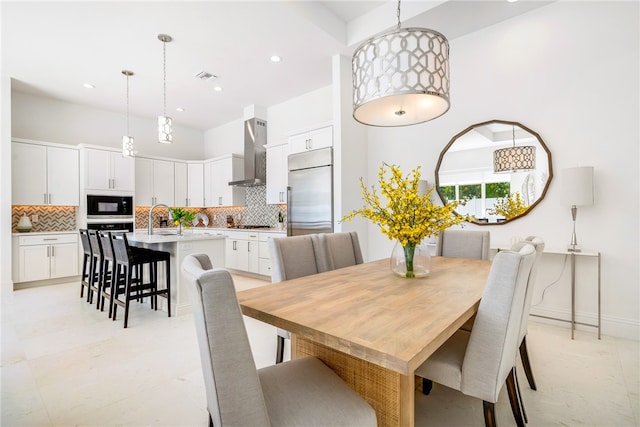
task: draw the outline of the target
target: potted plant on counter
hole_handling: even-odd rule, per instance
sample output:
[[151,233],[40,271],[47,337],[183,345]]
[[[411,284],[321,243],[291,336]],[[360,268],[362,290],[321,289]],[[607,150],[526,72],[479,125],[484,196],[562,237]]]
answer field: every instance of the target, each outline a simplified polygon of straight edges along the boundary
[[196,216],[196,212],[189,211],[178,207],[169,208],[172,220],[177,227],[177,234],[182,236],[182,227],[189,228],[189,227]]

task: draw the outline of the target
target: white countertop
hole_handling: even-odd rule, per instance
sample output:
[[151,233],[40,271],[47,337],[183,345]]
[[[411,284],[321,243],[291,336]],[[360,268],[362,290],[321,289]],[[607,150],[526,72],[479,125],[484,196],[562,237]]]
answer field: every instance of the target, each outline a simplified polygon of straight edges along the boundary
[[76,230],[72,230],[70,231],[57,231],[35,232],[31,232],[33,231],[25,232],[13,232],[12,235],[13,236],[44,235],[53,235],[72,234],[76,234],[79,232]]
[[182,235],[175,234],[175,229],[160,229],[158,230],[154,230],[154,235],[148,235],[147,231],[137,231],[133,233],[127,233],[127,238],[130,242],[151,243],[175,243],[188,241],[203,240],[225,239],[226,235],[216,234],[214,231],[210,232],[193,232],[190,230],[184,230]]

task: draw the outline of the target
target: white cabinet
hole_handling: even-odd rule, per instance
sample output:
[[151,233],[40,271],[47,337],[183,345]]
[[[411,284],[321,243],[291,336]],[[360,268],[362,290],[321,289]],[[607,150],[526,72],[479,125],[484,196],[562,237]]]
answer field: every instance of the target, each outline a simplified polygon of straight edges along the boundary
[[79,256],[78,245],[78,238],[76,233],[69,234],[45,234],[14,237],[14,251],[13,270],[13,282],[23,282],[73,276],[78,275]]
[[188,191],[187,196],[188,202],[187,206],[192,207],[205,207],[205,182],[204,163],[187,163],[188,177]]
[[229,186],[229,182],[243,179],[244,169],[244,162],[242,157],[237,155],[230,155],[207,162],[208,172],[210,176],[205,178],[208,183],[210,191],[210,195],[206,202],[207,207],[236,206],[244,206],[246,203],[246,188],[235,186]]
[[259,233],[256,231],[227,231],[226,247],[225,252],[225,264],[226,268],[254,273],[259,273],[260,262],[259,255]]
[[82,164],[83,176],[83,188],[86,190],[97,190],[135,191],[135,163],[134,158],[122,156],[121,152],[89,148],[83,148]]
[[18,142],[13,142],[12,147],[12,205],[56,205],[79,206],[79,155],[77,149]]
[[174,202],[175,206],[181,207],[185,207],[189,206],[188,196],[189,198],[188,189],[188,172],[187,163],[179,162],[174,162]]
[[136,157],[135,162],[135,198],[137,206],[149,206],[160,203],[170,206],[174,206],[174,162],[170,161]]
[[266,196],[267,204],[281,204],[287,202],[288,169],[287,165],[288,147],[287,143],[275,146],[267,147],[266,152],[266,160],[267,164],[266,175]]
[[259,262],[258,273],[261,275],[267,276],[271,276],[272,269],[268,244],[268,240],[275,238],[283,237],[287,236],[285,232],[279,233],[275,233],[271,232],[267,233],[261,232],[260,231],[258,244],[259,248],[259,255],[258,264]]
[[289,149],[289,153],[297,153],[332,146],[333,144],[333,126],[327,126],[308,131],[300,134],[294,135],[288,138]]

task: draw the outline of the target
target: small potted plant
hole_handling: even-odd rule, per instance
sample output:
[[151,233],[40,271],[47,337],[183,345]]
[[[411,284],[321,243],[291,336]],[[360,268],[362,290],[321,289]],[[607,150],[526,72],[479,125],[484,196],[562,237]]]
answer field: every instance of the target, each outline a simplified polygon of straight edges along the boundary
[[182,227],[189,228],[189,227],[196,216],[195,212],[188,211],[182,208],[174,207],[169,209],[171,214],[171,218],[177,227],[177,234],[182,236]]
[[283,230],[284,228],[284,216],[282,212],[280,210],[278,213],[278,226],[279,230]]

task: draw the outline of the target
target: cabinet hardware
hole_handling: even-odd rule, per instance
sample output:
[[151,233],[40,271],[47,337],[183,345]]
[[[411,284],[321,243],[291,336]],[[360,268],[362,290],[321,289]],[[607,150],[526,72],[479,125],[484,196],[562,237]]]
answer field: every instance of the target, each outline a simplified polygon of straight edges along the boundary
[[219,203],[218,203],[221,207],[222,203],[222,198],[220,195],[219,199]]
[[51,257],[55,257],[55,247],[51,246],[53,247],[49,247],[51,248]]
[[47,246],[47,255],[45,256],[50,257],[50,246]]
[[233,241],[233,250],[237,250],[236,246],[237,242],[238,241]]
[[45,193],[43,194],[44,198],[44,204],[47,204],[47,194]]
[[56,241],[59,239],[57,238],[44,238],[43,241]]
[[51,204],[52,202],[52,197],[50,192],[48,195],[48,204]]

